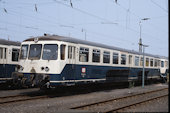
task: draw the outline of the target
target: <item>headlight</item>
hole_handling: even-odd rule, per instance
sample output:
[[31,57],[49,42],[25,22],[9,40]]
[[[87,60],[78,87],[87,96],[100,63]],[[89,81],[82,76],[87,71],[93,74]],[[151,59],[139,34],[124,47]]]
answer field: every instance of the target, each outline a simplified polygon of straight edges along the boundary
[[44,70],[44,67],[41,67],[41,70]]
[[49,70],[49,68],[47,67],[45,67],[45,71],[48,72]]

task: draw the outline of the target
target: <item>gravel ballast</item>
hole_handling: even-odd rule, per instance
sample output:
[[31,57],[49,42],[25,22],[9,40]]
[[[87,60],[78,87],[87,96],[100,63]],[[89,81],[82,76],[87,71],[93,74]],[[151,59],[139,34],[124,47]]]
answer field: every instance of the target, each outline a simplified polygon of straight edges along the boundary
[[[147,91],[163,88],[168,87],[168,85],[166,84],[154,84],[156,85],[151,85],[145,86],[143,89],[141,86],[132,88],[118,89],[101,91],[88,93],[86,94],[79,94],[75,95],[63,96],[56,97],[44,99],[34,100],[23,102],[19,102],[10,104],[0,105],[0,112],[3,113],[12,113],[10,112],[17,113],[46,113],[62,112],[66,111],[67,112],[74,112],[74,111],[69,109],[69,108],[77,106],[104,100],[112,98],[115,98],[129,95]],[[127,110],[129,112],[133,111],[140,112],[144,112],[146,109],[146,112],[158,112],[156,111],[163,112],[168,112],[168,97],[166,98],[160,99],[155,102],[151,103],[152,104],[147,104],[143,106],[137,106],[134,108]],[[84,112],[82,111],[76,111],[79,112]]]

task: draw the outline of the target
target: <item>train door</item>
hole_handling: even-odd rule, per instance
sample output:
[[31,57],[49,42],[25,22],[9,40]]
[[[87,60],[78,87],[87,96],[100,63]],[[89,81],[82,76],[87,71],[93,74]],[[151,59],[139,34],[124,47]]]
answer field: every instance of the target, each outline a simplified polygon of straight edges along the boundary
[[68,46],[68,57],[69,63],[71,67],[70,66],[72,74],[71,75],[71,79],[74,79],[75,81],[76,75],[75,77],[76,73],[76,64],[75,66],[76,62],[76,47],[74,46]]
[[163,77],[166,71],[165,65],[165,61],[163,60],[161,60],[160,63],[160,73]]
[[7,48],[4,48],[0,47],[0,68],[1,66],[0,75],[2,77],[6,77],[7,75],[6,76],[7,72],[6,74],[7,69],[6,71],[7,57]]

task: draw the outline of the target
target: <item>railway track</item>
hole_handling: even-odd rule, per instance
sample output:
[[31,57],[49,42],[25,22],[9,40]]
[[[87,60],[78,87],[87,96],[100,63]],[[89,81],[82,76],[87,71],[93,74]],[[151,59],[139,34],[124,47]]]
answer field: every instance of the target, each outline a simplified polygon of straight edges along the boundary
[[97,102],[92,103],[84,105],[73,107],[71,109],[83,110],[87,111],[96,112],[108,113],[117,112],[122,112],[122,111],[131,107],[134,106],[151,101],[157,99],[164,97],[167,97],[168,95],[168,88],[164,88],[162,89],[154,90],[146,92],[135,94],[127,96],[116,98],[111,99]]
[[20,95],[16,95],[14,96],[0,97],[0,105],[12,103],[16,102],[20,102],[24,101],[33,100],[46,98],[50,97],[45,95],[43,96],[32,96]]

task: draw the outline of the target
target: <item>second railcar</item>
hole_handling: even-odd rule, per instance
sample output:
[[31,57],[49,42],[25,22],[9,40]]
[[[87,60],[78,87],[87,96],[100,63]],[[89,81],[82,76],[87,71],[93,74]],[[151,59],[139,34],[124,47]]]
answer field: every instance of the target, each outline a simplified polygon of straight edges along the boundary
[[15,72],[16,68],[16,67],[18,64],[18,59],[20,47],[20,42],[11,41],[3,39],[0,39],[0,83],[4,83],[12,80],[12,76],[11,78],[13,72]]

